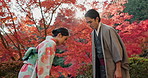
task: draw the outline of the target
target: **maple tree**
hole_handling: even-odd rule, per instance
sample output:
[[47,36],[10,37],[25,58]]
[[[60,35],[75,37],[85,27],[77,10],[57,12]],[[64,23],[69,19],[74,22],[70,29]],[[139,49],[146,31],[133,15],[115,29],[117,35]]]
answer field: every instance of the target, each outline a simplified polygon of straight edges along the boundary
[[[7,16],[2,16],[4,17],[1,21],[3,26],[7,28],[9,32],[5,32],[4,28],[3,31],[1,34],[1,39],[3,51],[1,50],[0,54],[1,52],[2,54],[1,61],[6,60],[7,60],[11,57],[8,56],[12,56],[14,58],[11,60],[20,60],[22,57],[22,55],[28,47],[32,46],[36,46],[40,41],[44,40],[44,38],[47,34],[50,35],[51,30],[55,28],[55,27],[66,26],[70,29],[73,30],[73,28],[77,31],[73,31],[75,34],[75,36],[71,36],[72,41],[70,42],[73,44],[69,44],[67,50],[71,51],[72,52],[67,52],[60,55],[57,54],[57,56],[62,56],[66,55],[68,57],[65,57],[65,64],[68,63],[73,63],[71,64],[73,65],[68,68],[64,68],[60,66],[56,66],[52,68],[51,76],[57,77],[58,75],[59,77],[59,72],[62,72],[63,75],[68,76],[69,74],[73,76],[75,76],[77,73],[76,69],[78,69],[79,68],[81,63],[85,61],[85,62],[90,63],[91,60],[89,60],[91,55],[88,53],[86,52],[91,52],[90,49],[91,48],[86,47],[90,45],[90,42],[84,47],[84,43],[83,46],[81,42],[86,43],[87,40],[83,39],[83,36],[87,36],[85,35],[90,33],[86,32],[91,30],[87,28],[85,28],[85,25],[82,26],[83,23],[75,23],[77,22],[75,18],[75,20],[69,19],[65,19],[66,16],[71,17],[74,12],[69,9],[60,9],[62,15],[63,13],[64,15],[64,24],[61,19],[61,17],[56,19],[56,22],[59,23],[60,23],[60,26],[56,26],[56,23],[54,25],[51,25],[52,18],[55,11],[59,6],[62,3],[75,3],[75,0],[69,1],[64,0],[60,3],[55,1],[44,1],[41,3],[40,1],[38,2],[32,2],[32,0],[28,2],[24,0],[25,1],[22,0],[21,2],[17,0],[16,4],[17,3],[23,13],[25,13],[25,16],[23,16],[19,17],[14,20],[13,17],[18,17],[12,12],[7,10],[10,10],[10,6],[8,6],[9,1],[7,2],[3,0],[3,4],[2,9],[6,8],[5,7],[5,5],[7,9],[5,13],[8,12],[7,14],[13,16],[8,19]],[[34,6],[37,7],[37,4],[35,3],[38,3],[41,11],[42,12],[44,11],[44,13],[41,13],[42,14],[42,18],[39,20],[37,20],[33,17],[32,12],[30,8]],[[85,53],[78,49],[77,51],[74,49],[80,46],[83,47],[83,51],[85,51]],[[47,16],[48,17],[44,17],[44,16],[46,13],[45,12],[50,13],[51,13],[51,17]],[[81,28],[84,28],[81,30],[76,30],[78,29],[75,27]],[[76,34],[77,32],[81,33],[81,31],[85,34]],[[49,8],[47,10],[41,10],[44,9],[47,7]],[[8,20],[10,20],[14,23],[9,22],[7,23]],[[7,46],[8,48],[5,47],[5,44],[9,44]],[[90,41],[90,37],[88,35],[88,40]],[[23,5],[24,5],[28,6],[24,8]],[[44,4],[42,7],[41,8],[41,4]],[[52,4],[48,4],[46,3],[51,3],[52,2]],[[74,25],[76,26],[74,27],[71,26]],[[81,38],[76,38],[78,36]],[[74,57],[78,57],[74,59],[73,60]],[[62,22],[58,21],[59,20],[60,20],[62,21]],[[86,56],[81,56],[81,55],[85,55]],[[6,24],[11,23],[8,25]],[[13,15],[10,14],[13,13]],[[2,39],[4,38],[5,40]],[[81,53],[80,55],[78,54]],[[78,62],[76,61],[79,60]],[[57,6],[56,4],[57,2]],[[49,19],[49,23],[48,22]],[[73,41],[74,39],[74,43]]]
[[68,28],[70,32],[70,36],[67,41],[66,40],[65,46],[60,46],[58,47],[64,50],[67,50],[63,53],[59,54],[57,52],[56,56],[60,57],[64,57],[64,62],[65,66],[67,64],[72,64],[69,67],[63,68],[59,66],[53,66],[51,70],[51,74],[55,76],[56,73],[58,77],[59,72],[63,72],[61,73],[65,76],[71,75],[72,76],[76,76],[78,74],[78,70],[76,69],[79,69],[82,65],[91,63],[91,41],[90,37],[91,39],[90,32],[91,34],[91,29],[88,27],[87,26],[84,20],[79,20],[75,18],[75,10],[71,11],[71,8],[74,8],[72,7],[68,9],[60,9],[60,11],[57,16],[56,20],[53,26],[58,27],[64,27]]
[[147,22],[148,20],[144,20],[139,22],[139,23],[135,21],[136,22],[131,23],[128,21],[127,20],[132,18],[135,16],[131,15],[127,14],[129,13],[124,13],[123,11],[126,7],[123,5],[128,2],[126,1],[128,0],[121,0],[119,1],[113,2],[110,4],[108,6],[104,11],[102,14],[102,22],[115,28],[118,32],[118,33],[121,37],[125,44],[127,51],[127,52],[130,57],[134,55],[141,54],[139,53],[143,52],[141,51],[146,49],[146,45],[147,37],[148,37],[146,33],[148,33],[147,28],[148,30],[148,24]]
[[[21,60],[22,56],[22,55],[27,48],[31,46],[35,46],[40,42],[45,39],[45,38],[55,27],[54,28],[51,24],[53,20],[54,15],[56,14],[56,10],[58,9],[60,5],[65,4],[74,4],[75,2],[75,0],[67,0],[69,1],[63,0],[62,1],[56,0],[54,1],[50,0],[46,1],[34,0],[27,0],[29,1],[23,0],[16,0],[16,2],[15,4],[17,8],[16,9],[18,10],[16,10],[10,7],[14,5],[12,1],[8,0],[1,0],[2,6],[0,7],[1,13],[0,13],[2,18],[1,21],[1,43],[3,50],[2,52],[1,50],[1,57],[3,60],[7,60],[11,57],[12,59],[10,60]],[[40,10],[39,13],[41,14],[41,18],[39,19],[37,19],[34,17],[33,10],[36,8]],[[17,11],[24,16],[19,15],[17,16],[16,12],[13,11]],[[7,29],[7,33],[6,31],[5,29]]]

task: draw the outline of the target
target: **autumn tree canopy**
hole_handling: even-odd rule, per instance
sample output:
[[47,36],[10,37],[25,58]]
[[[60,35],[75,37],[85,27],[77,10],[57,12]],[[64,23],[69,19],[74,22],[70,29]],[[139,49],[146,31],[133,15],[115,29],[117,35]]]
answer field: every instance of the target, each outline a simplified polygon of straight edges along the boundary
[[[17,0],[13,1],[7,0],[1,0],[0,13],[1,17],[0,24],[1,24],[0,29],[0,61],[15,60],[20,61],[28,47],[35,46],[37,46],[40,42],[44,40],[47,35],[51,35],[51,31],[55,28],[61,27],[65,27],[69,29],[70,33],[71,36],[63,46],[58,46],[60,49],[60,51],[65,51],[62,53],[57,53],[56,56],[62,58],[62,64],[68,65],[70,66],[64,67],[63,67],[57,64],[57,67],[56,64],[52,67],[51,76],[55,77],[59,77],[61,75],[65,77],[69,76],[70,77],[75,76],[80,73],[78,73],[78,69],[80,69],[80,67],[84,65],[91,64],[91,34],[90,34],[92,30],[85,22],[85,21],[84,17],[78,19],[76,16],[78,14],[77,10],[79,10],[84,13],[91,7],[99,11],[101,8],[102,12],[100,13],[101,17],[101,22],[102,22],[115,28],[123,40],[124,42],[129,56],[140,54],[146,50],[148,34],[148,20],[146,19],[139,22],[133,21],[135,22],[131,23],[127,20],[130,20],[134,15],[129,14],[122,11],[126,8],[128,8],[128,6],[124,6],[124,4],[128,2],[127,0],[116,0],[100,2],[98,1],[87,2],[87,1],[80,4],[77,3],[77,0]],[[38,16],[34,15],[36,14],[40,15]],[[90,7],[89,7],[85,5],[89,5]],[[69,6],[67,7],[64,6]]]

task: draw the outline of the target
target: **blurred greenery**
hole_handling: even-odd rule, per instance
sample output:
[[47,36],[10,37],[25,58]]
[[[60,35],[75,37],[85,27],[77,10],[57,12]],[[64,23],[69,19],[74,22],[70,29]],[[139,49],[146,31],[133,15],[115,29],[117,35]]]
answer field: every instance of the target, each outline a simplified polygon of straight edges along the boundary
[[82,65],[82,67],[77,71],[79,71],[76,78],[93,78],[93,72],[92,74],[93,69],[92,71],[92,65],[90,64],[86,64]]
[[144,58],[134,57],[135,58],[130,58],[130,72],[131,78],[147,78],[148,76],[148,59]]
[[[64,68],[67,67],[68,67],[72,64],[66,64],[65,66],[64,61],[64,57],[60,57],[56,56],[55,55],[54,60],[52,65],[55,66],[60,66]],[[56,52],[57,53],[61,54],[65,52],[59,49],[57,49]]]
[[[148,59],[139,57],[132,57],[134,58],[129,58],[130,62],[129,64],[130,66],[130,74],[131,78],[147,78],[148,76]],[[87,78],[85,77],[89,78],[92,78],[92,65],[90,64],[88,65],[83,65],[79,71],[77,77],[78,78]]]
[[128,0],[128,3],[125,4],[126,7],[123,12],[128,13],[131,15],[133,15],[133,18],[127,21],[133,22],[134,21],[140,21],[148,19],[148,0]]

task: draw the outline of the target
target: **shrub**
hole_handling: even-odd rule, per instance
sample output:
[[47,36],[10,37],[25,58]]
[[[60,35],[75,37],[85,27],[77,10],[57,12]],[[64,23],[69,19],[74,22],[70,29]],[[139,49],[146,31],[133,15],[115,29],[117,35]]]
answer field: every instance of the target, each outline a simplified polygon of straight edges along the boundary
[[6,62],[1,62],[0,65],[0,78],[17,78],[19,71],[23,64],[23,62],[21,61],[8,61]]
[[[131,78],[146,78],[148,77],[148,73],[147,75],[148,71],[147,71],[148,69],[148,65],[147,67],[148,63],[148,59],[136,57],[131,58],[129,59],[130,61],[130,74]],[[23,62],[21,61],[15,61],[11,62],[9,61],[7,62],[1,62],[0,65],[0,78],[17,78],[19,71],[23,64]],[[80,72],[77,72],[77,77],[75,78],[86,78],[86,77],[88,78],[92,78],[92,65],[90,64],[83,64],[78,71]]]
[[83,65],[82,65],[78,71],[80,72],[77,73],[77,77],[75,78],[87,78],[85,77],[89,78],[92,78],[93,77],[92,70],[93,72],[92,67],[92,65],[90,64],[85,64]]
[[148,76],[148,65],[147,67],[148,63],[148,59],[135,57],[134,58],[130,58],[130,72],[131,78],[147,78]]
[[[142,58],[134,57],[129,59],[130,63],[129,62],[130,68],[130,74],[131,78],[147,78],[148,76],[148,65],[147,67],[148,63],[148,59]],[[83,65],[79,70],[77,78],[83,78],[87,77],[88,78],[92,78],[92,65],[88,64],[90,65]]]

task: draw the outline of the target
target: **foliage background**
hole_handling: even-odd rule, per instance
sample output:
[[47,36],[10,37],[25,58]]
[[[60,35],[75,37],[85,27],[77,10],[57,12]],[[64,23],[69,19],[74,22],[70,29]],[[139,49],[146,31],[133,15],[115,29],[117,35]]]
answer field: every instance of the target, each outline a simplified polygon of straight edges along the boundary
[[[68,28],[71,34],[70,38],[66,41],[68,42],[63,45],[57,47],[61,50],[57,50],[57,52],[53,66],[51,71],[51,76],[56,77],[62,76],[63,77],[81,77],[87,74],[80,72],[91,68],[91,34],[92,29],[86,24],[84,18],[77,18],[76,15],[79,15],[78,11],[80,11],[84,14],[88,9],[93,8],[99,11],[101,8],[100,16],[101,14],[101,22],[102,22],[115,28],[121,37],[125,44],[129,57],[133,57],[135,56],[147,58],[148,56],[148,29],[147,8],[148,0],[116,0],[106,1],[108,0],[102,2],[98,1],[91,1],[93,2],[86,1],[82,1],[80,4],[76,3],[80,0],[44,0],[46,1],[38,0],[15,0],[15,6],[12,0],[1,0],[0,13],[1,18],[0,23],[0,61],[2,65],[2,73],[5,70],[16,70],[15,74],[17,74],[19,69],[15,69],[21,67],[18,65],[22,65],[21,59],[28,47],[37,46],[40,42],[44,40],[47,35],[51,35],[51,31],[56,28],[63,27]],[[134,65],[139,63],[132,61],[131,67],[135,67]],[[91,77],[91,71],[86,71],[90,77]],[[39,13],[38,18],[35,17],[35,13]],[[131,70],[135,75],[136,72]],[[140,70],[135,68],[136,71]],[[38,8],[38,11],[34,10]],[[13,77],[10,72],[10,76]],[[14,8],[14,6],[17,7],[18,8]],[[5,75],[4,73],[0,75]],[[145,74],[142,75],[145,76]],[[145,62],[144,65],[145,67]]]

